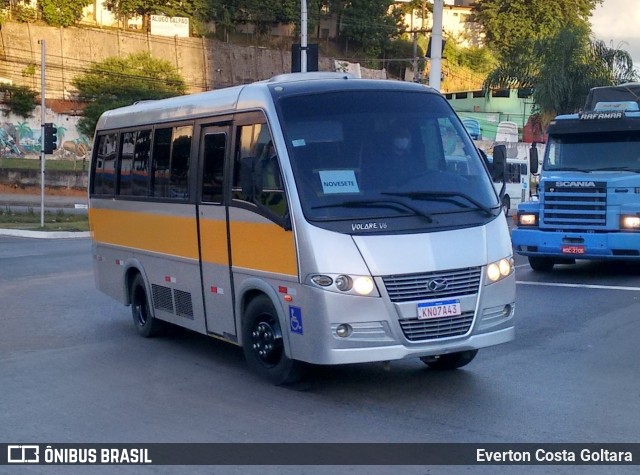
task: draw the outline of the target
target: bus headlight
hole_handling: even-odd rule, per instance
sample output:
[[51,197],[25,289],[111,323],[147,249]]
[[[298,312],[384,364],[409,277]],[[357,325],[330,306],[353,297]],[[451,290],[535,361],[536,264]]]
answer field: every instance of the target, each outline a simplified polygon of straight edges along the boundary
[[364,276],[362,277],[358,277],[354,282],[353,287],[356,292],[361,295],[370,295],[374,290],[375,286],[372,278],[370,277]]
[[514,261],[512,257],[508,257],[495,262],[490,263],[487,267],[486,278],[485,284],[491,284],[499,281],[510,275],[514,270]]
[[636,230],[640,229],[640,216],[632,215],[622,215],[621,218],[621,228],[624,230]]
[[340,274],[317,274],[309,276],[308,282],[313,285],[330,291],[353,295],[370,296],[379,296],[374,280],[371,276],[359,276]]

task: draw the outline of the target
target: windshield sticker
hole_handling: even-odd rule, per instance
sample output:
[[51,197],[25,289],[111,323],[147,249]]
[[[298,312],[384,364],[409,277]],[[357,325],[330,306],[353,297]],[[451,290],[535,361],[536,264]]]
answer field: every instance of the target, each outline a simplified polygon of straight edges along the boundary
[[323,191],[325,194],[346,193],[357,193],[360,191],[356,179],[354,170],[320,170],[319,173],[322,184]]
[[292,140],[292,143],[293,147],[301,147],[306,145],[305,139],[294,139],[296,140]]

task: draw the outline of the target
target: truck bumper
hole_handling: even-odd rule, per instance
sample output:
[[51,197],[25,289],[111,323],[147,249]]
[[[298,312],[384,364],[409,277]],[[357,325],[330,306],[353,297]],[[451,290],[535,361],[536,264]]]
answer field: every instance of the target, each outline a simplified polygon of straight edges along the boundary
[[[597,233],[587,233],[544,231],[533,229],[514,228],[512,232],[512,242],[516,253],[527,256],[554,257],[566,259],[640,259],[640,233],[625,232]],[[563,253],[563,246],[573,246],[574,251],[579,250],[584,252]]]

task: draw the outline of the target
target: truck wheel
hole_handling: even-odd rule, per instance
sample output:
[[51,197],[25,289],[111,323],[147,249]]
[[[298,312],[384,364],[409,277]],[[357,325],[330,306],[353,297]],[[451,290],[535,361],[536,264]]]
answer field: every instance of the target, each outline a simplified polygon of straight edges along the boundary
[[421,361],[428,365],[430,369],[439,370],[453,370],[465,366],[473,360],[477,354],[479,350],[468,350],[465,351],[442,355],[435,356],[421,357]]
[[508,218],[509,214],[511,205],[510,204],[510,197],[507,195],[505,195],[502,199],[502,207],[506,218],[507,216]]
[[150,337],[159,336],[165,333],[169,323],[156,319],[152,314],[147,297],[143,278],[139,273],[133,280],[130,289],[130,297],[133,321],[136,329],[139,334],[144,337]]
[[243,350],[248,366],[261,377],[277,385],[297,382],[304,374],[304,363],[288,358],[285,352],[283,337],[277,314],[269,298],[264,294],[253,299],[247,307],[243,318],[242,329],[242,342]]
[[530,256],[529,255],[528,259],[530,267],[535,271],[542,272],[548,272],[552,270],[554,266],[554,261],[550,258]]

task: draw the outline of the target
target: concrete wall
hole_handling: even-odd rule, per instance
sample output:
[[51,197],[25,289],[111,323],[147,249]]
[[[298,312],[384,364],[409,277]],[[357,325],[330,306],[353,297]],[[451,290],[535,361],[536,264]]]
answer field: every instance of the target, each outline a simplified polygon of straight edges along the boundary
[[[45,184],[50,187],[86,189],[88,184],[88,171],[82,171],[80,166],[76,172],[67,172],[52,170],[45,170]],[[0,168],[0,184],[21,187],[19,188],[40,186],[40,170],[13,170]]]
[[[273,50],[257,47],[247,47],[201,38],[171,38],[123,30],[106,30],[83,28],[57,28],[32,24],[5,22],[0,30],[0,76],[12,80],[14,84],[28,85],[36,90],[40,89],[41,40],[45,40],[46,52],[46,98],[51,99],[61,99],[74,100],[76,92],[72,85],[73,78],[87,70],[92,64],[113,56],[124,56],[135,52],[146,51],[156,57],[170,61],[180,72],[185,80],[189,94],[262,80],[291,70],[291,50]],[[320,71],[332,71],[331,58],[319,58]],[[25,75],[24,70],[31,65],[35,66],[35,75]]]

